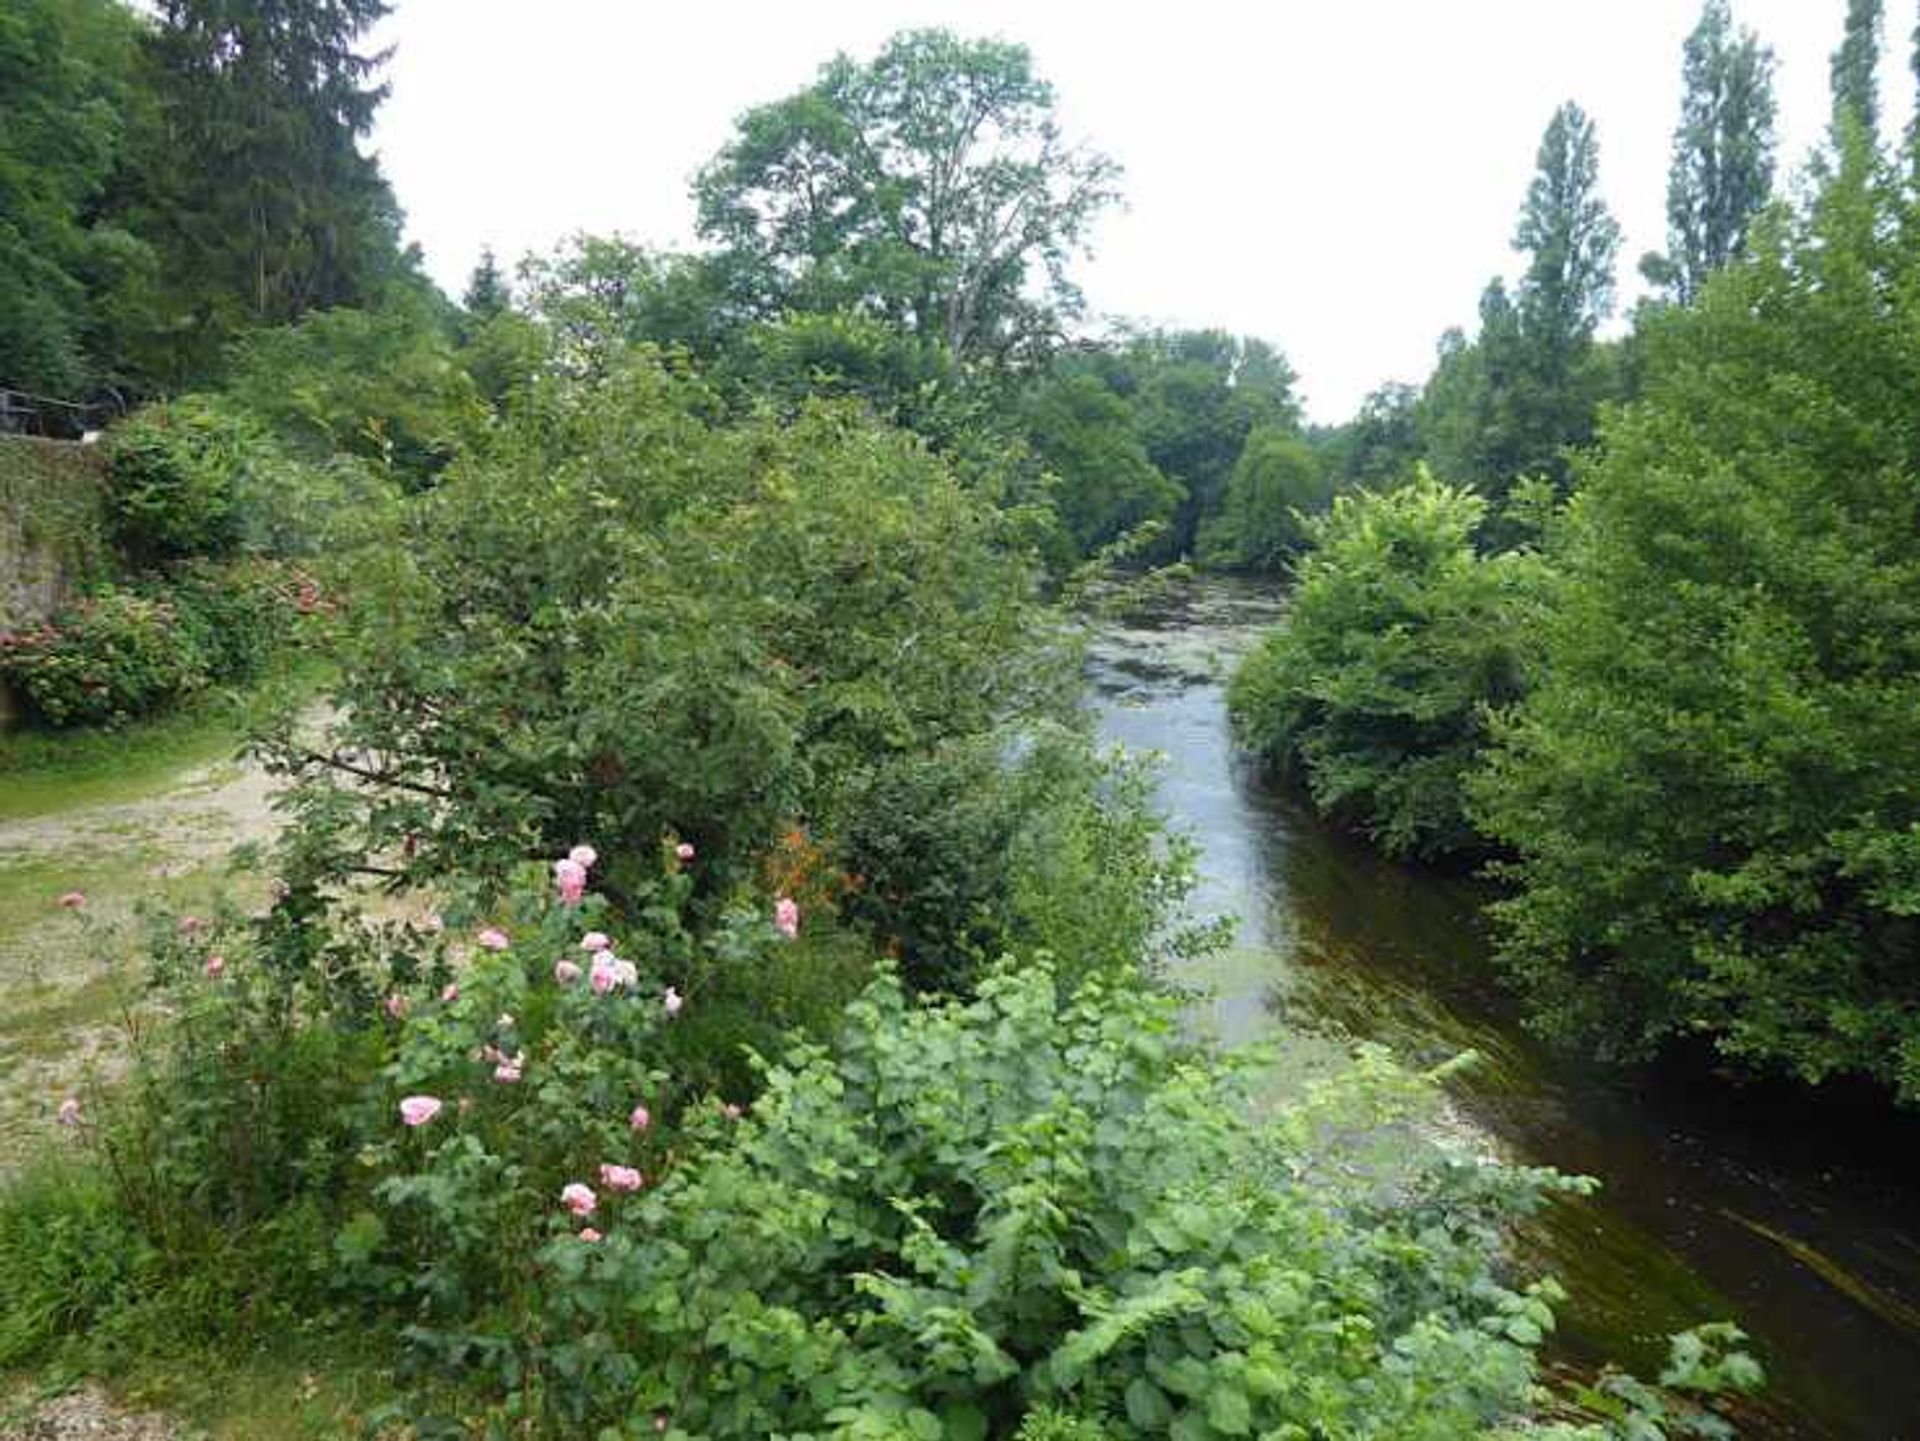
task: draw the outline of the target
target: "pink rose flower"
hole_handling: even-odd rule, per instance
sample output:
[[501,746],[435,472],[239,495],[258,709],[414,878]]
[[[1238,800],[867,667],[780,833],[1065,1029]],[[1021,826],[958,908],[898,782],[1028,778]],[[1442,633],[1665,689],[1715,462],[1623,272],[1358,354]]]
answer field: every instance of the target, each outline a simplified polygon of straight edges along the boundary
[[567,860],[585,870],[590,868],[596,864],[598,857],[597,852],[591,845],[581,844],[573,847],[568,854]]
[[208,957],[203,968],[207,977],[211,979],[217,979],[223,974],[226,964],[225,958],[217,954]]
[[562,985],[570,985],[579,980],[582,974],[581,967],[570,959],[562,959],[556,963],[553,972],[555,980]]
[[68,1097],[59,1104],[57,1115],[59,1124],[68,1128],[75,1128],[80,1124],[82,1111],[81,1103],[76,1097]]
[[454,983],[448,983],[443,989],[441,996],[442,1002],[451,1003],[457,1000],[460,994],[458,985]]
[[396,992],[386,997],[384,1004],[386,1012],[390,1017],[396,1020],[404,1019],[410,1008],[408,1000],[403,994]]
[[797,937],[800,920],[800,911],[798,905],[789,897],[778,898],[775,907],[775,927],[782,935],[791,940]]
[[630,1116],[630,1127],[635,1131],[645,1131],[650,1127],[651,1121],[650,1111],[643,1103],[635,1106]]
[[497,952],[506,950],[510,944],[508,936],[498,928],[488,927],[478,932],[476,939],[479,945],[486,949]]
[[585,867],[570,859],[563,859],[554,863],[554,873],[560,900],[564,905],[576,905],[583,899],[587,876]]
[[674,987],[667,987],[663,997],[663,1005],[667,1015],[671,1019],[678,1016],[684,1006],[684,1000]]
[[644,1179],[640,1171],[632,1167],[604,1162],[599,1168],[599,1175],[603,1185],[616,1192],[633,1192],[641,1188],[644,1183]]
[[691,843],[682,841],[675,848],[676,857],[682,862],[688,862],[695,858],[696,852],[695,848]]
[[399,1106],[402,1120],[408,1127],[418,1127],[432,1121],[442,1109],[443,1101],[430,1095],[414,1095],[402,1099]]
[[568,1184],[562,1189],[561,1198],[564,1205],[576,1216],[586,1216],[591,1214],[597,1209],[597,1198],[592,1189],[583,1183],[574,1182]]
[[505,1083],[517,1083],[521,1078],[525,1059],[523,1051],[510,1058],[502,1058],[496,1066],[493,1074],[496,1082]]
[[178,931],[181,936],[191,938],[199,935],[204,928],[205,923],[202,919],[194,915],[189,914],[181,917],[178,923]]
[[606,934],[596,931],[592,931],[583,936],[580,944],[582,949],[589,952],[598,952],[607,951],[612,948],[612,941]]
[[592,1227],[585,1227],[578,1233],[578,1237],[582,1242],[591,1243],[597,1243],[603,1239],[602,1233]]
[[620,987],[631,987],[637,983],[637,969],[633,963],[617,958],[611,952],[603,951],[596,954],[591,964],[590,983],[596,994],[603,994]]
[[79,891],[71,891],[60,896],[58,902],[60,907],[72,910],[82,909],[86,903],[86,897],[84,893]]

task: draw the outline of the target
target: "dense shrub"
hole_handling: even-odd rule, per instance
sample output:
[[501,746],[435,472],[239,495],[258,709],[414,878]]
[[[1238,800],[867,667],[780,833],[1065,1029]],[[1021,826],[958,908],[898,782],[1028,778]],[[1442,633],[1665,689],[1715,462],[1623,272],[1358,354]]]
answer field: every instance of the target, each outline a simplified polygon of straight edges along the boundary
[[209,660],[170,603],[125,588],[105,587],[54,620],[29,630],[0,635],[0,670],[38,716],[50,725],[119,724],[154,710],[204,685],[210,677]]
[[255,430],[224,405],[203,397],[184,397],[166,404],[150,406],[114,427],[104,442],[108,468],[107,508],[116,543],[137,562],[148,563],[229,552],[239,540],[236,494],[244,472],[260,453],[264,442]]
[[1235,674],[1229,696],[1239,739],[1280,768],[1298,771],[1319,808],[1362,829],[1391,853],[1437,854],[1472,847],[1476,835],[1466,815],[1464,781],[1486,745],[1490,710],[1514,700],[1522,685],[1522,647],[1539,579],[1537,558],[1523,551],[1481,558],[1472,541],[1485,510],[1481,499],[1423,476],[1399,490],[1343,496],[1311,531],[1315,546],[1302,562],[1287,615]]
[[359,553],[369,538],[390,529],[402,490],[381,468],[345,454],[314,463],[275,454],[262,457],[243,471],[235,501],[241,546],[250,553],[328,566],[350,580]]
[[322,599],[316,582],[302,572],[259,558],[219,564],[194,562],[175,569],[150,589],[168,604],[190,648],[202,657],[209,679],[220,682],[244,683],[258,678],[290,641],[299,614],[319,608]]
[[1077,732],[1045,725],[1013,740],[997,734],[957,742],[928,757],[903,758],[870,771],[847,795],[840,835],[846,869],[860,880],[843,902],[847,915],[872,926],[911,984],[930,989],[958,987],[985,962],[1010,951],[1046,953],[1067,977],[1135,966],[1144,955],[1186,955],[1215,939],[1209,929],[1188,925],[1182,909],[1192,877],[1193,845],[1183,837],[1169,837],[1157,814],[1147,772],[1138,762],[1100,754]]
[[1911,217],[1855,152],[1806,217],[1765,228],[1750,259],[1712,280],[1697,306],[1666,315],[1645,334],[1646,399],[1614,420],[1571,508],[1557,605],[1543,619],[1543,681],[1500,732],[1477,809],[1485,827],[1517,851],[1517,896],[1501,907],[1505,957],[1542,1026],[1617,1056],[1643,1056],[1674,1037],[1707,1036],[1725,1053],[1812,1079],[1863,1072],[1920,1101],[1920,1011],[1912,981],[1920,930],[1920,528],[1920,254]]
[[[771,839],[797,821],[810,827],[835,813],[836,799],[866,768],[1071,701],[1071,686],[1033,601],[1035,566],[1009,543],[1009,521],[910,438],[851,410],[807,407],[797,419],[715,424],[708,393],[644,359],[594,382],[552,380],[530,395],[483,460],[461,463],[407,509],[358,570],[341,627],[342,721],[325,749],[289,740],[279,754],[303,779],[297,874],[338,878],[375,858],[413,873],[499,870],[586,833],[607,838],[613,895],[624,893],[621,870],[669,831],[697,845],[713,884],[743,874]],[[329,763],[340,750],[381,759],[347,771]]]
[[104,586],[50,622],[20,632],[0,633],[0,672],[24,697],[36,718],[52,726],[119,725],[159,710],[211,684],[254,681],[289,643],[302,612],[319,608],[324,602],[316,582],[302,572],[260,559],[219,563],[194,561],[130,586]]

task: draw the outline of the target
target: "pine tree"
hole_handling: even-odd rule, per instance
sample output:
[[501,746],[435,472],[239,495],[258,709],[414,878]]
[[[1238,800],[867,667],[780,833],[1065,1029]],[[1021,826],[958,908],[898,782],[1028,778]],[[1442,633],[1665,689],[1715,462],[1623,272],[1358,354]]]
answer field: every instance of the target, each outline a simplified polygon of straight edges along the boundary
[[1876,73],[1881,43],[1883,0],[1849,0],[1843,42],[1831,58],[1832,134],[1837,148],[1849,119],[1860,127],[1871,144],[1877,146],[1879,114]]
[[479,261],[471,274],[462,302],[464,309],[475,319],[483,321],[503,313],[511,303],[511,288],[499,268],[495,254],[490,246],[484,246]]
[[1774,56],[1749,29],[1734,33],[1725,0],[1708,0],[1683,52],[1683,93],[1680,119],[1675,132],[1667,198],[1669,252],[1643,261],[1642,270],[1684,304],[1694,298],[1707,277],[1741,252],[1750,222],[1770,197],[1774,172],[1776,104],[1773,87]]
[[226,340],[242,327],[289,322],[311,309],[367,303],[399,266],[398,211],[375,162],[358,148],[387,89],[374,78],[386,56],[360,52],[359,41],[390,7],[382,0],[161,0],[148,48],[157,120],[145,143],[140,210],[152,218],[169,272],[165,280],[184,345],[174,364],[177,380],[206,373]]

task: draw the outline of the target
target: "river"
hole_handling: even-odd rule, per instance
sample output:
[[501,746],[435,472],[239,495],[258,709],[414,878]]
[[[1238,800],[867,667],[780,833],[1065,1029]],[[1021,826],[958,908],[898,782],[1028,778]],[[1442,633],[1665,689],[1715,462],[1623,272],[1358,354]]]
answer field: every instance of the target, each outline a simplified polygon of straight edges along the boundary
[[1263,782],[1231,747],[1223,687],[1232,662],[1279,612],[1272,589],[1208,580],[1180,587],[1144,616],[1101,630],[1090,659],[1100,729],[1111,741],[1164,756],[1158,789],[1166,814],[1201,845],[1197,910],[1238,918],[1235,946],[1205,965],[1213,1027],[1228,1043],[1268,1035],[1384,1041],[1407,1060],[1425,1065],[1473,1048],[1482,1060],[1451,1085],[1456,1110],[1504,1156],[1601,1179],[1596,1196],[1554,1202],[1521,1238],[1531,1259],[1570,1289],[1548,1363],[1581,1369],[1613,1356],[1652,1376],[1664,1361],[1666,1334],[1707,1320],[1733,1319],[1747,1331],[1770,1376],[1766,1395],[1740,1414],[1742,1436],[1920,1441],[1920,1118],[1894,1114],[1876,1098],[1736,1082],[1694,1062],[1626,1075],[1599,1070],[1534,1043],[1493,979],[1479,883],[1394,863],[1324,824],[1298,796]]

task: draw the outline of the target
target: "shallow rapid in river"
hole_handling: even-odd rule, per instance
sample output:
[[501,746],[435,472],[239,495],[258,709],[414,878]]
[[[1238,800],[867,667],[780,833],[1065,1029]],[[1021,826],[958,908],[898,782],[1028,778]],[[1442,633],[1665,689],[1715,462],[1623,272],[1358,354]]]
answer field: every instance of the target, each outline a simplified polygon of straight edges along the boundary
[[1204,966],[1213,1028],[1228,1042],[1274,1034],[1384,1041],[1407,1061],[1427,1065],[1472,1048],[1482,1059],[1451,1087],[1461,1116],[1506,1157],[1601,1178],[1597,1196],[1554,1203],[1522,1240],[1570,1289],[1552,1360],[1585,1367],[1608,1355],[1657,1374],[1669,1332],[1710,1320],[1733,1319],[1747,1331],[1771,1378],[1765,1397],[1742,1416],[1742,1435],[1920,1441],[1920,1118],[1895,1115],[1873,1097],[1814,1096],[1785,1085],[1737,1085],[1691,1064],[1620,1076],[1542,1048],[1520,1026],[1494,978],[1478,883],[1394,863],[1323,823],[1302,799],[1263,781],[1231,747],[1223,693],[1232,662],[1279,613],[1273,589],[1209,580],[1178,589],[1146,616],[1102,629],[1090,663],[1101,733],[1131,749],[1164,755],[1158,792],[1169,818],[1201,845],[1199,911],[1239,918],[1234,948]]

